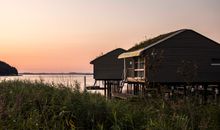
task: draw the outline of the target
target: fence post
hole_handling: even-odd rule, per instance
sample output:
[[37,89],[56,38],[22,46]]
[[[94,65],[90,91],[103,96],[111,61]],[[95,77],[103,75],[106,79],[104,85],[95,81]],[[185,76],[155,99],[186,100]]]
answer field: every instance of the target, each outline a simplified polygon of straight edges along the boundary
[[84,92],[86,89],[86,76],[84,76]]

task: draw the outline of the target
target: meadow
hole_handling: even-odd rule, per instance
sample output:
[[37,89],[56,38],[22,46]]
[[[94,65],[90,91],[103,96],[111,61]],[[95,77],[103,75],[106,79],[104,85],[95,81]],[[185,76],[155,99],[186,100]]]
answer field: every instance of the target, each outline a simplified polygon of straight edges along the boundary
[[118,100],[116,99],[108,100],[100,94],[90,93],[86,91],[80,91],[80,84],[77,82],[71,86],[67,86],[60,84],[49,84],[38,81],[33,82],[26,80],[21,81],[17,80],[11,81],[3,81],[0,82],[0,129],[15,130],[39,130],[82,130],[86,129],[93,130],[166,130],[190,130],[203,129],[216,130],[220,129],[220,104],[218,103],[199,104],[195,98],[190,98],[186,100],[165,100],[159,97],[149,98],[140,97],[127,100]]

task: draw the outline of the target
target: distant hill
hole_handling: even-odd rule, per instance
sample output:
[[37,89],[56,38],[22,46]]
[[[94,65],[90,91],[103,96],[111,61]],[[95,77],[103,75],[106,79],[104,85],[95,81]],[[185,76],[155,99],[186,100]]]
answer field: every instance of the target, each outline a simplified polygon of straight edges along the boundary
[[9,76],[18,75],[18,72],[16,68],[11,66],[8,64],[2,61],[0,61],[0,76]]
[[39,73],[25,72],[21,73],[18,74],[22,75],[93,75],[93,73],[89,73],[77,72],[61,73],[63,72],[59,73],[47,73],[43,72]]

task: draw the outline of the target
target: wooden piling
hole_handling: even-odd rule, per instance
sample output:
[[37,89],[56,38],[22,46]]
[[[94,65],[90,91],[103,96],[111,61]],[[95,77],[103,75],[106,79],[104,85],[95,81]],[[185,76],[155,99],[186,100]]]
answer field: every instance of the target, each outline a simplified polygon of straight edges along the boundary
[[86,90],[86,76],[84,76],[84,90]]
[[112,86],[110,81],[107,81],[107,98],[111,99],[112,95],[112,91],[111,88]]
[[106,90],[107,92],[106,88],[107,90],[106,85],[106,80],[104,80],[104,95],[106,98]]
[[208,96],[207,93],[208,95],[207,90],[208,85],[206,84],[205,83],[203,92],[204,100],[205,105],[207,102],[208,97],[206,96]]

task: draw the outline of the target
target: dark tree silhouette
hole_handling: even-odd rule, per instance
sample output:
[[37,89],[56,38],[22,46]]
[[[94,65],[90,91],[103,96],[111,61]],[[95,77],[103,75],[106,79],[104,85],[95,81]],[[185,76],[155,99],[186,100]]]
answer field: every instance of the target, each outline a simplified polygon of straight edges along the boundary
[[11,66],[8,64],[2,61],[0,61],[0,76],[16,75],[18,75],[18,72],[16,68]]

